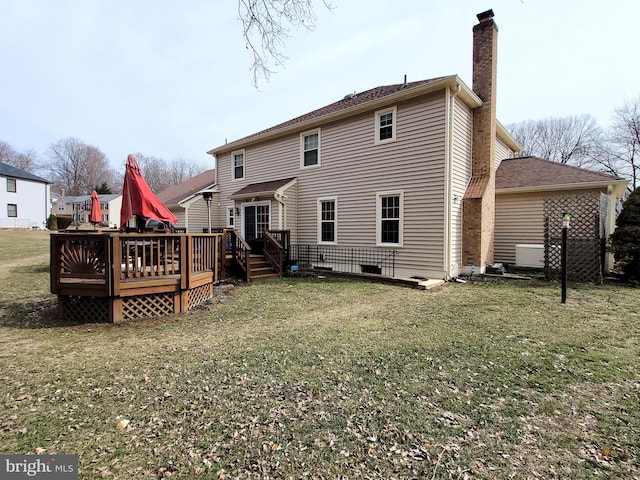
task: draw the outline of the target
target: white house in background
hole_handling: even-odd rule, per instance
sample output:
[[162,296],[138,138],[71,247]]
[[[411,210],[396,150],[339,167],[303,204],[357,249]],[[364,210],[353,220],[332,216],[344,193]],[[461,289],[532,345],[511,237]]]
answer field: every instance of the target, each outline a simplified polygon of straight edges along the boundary
[[[56,215],[71,215],[78,224],[90,224],[91,200],[91,195],[69,196],[63,196],[57,200],[52,208],[52,213]],[[102,214],[102,225],[114,228],[118,228],[120,224],[120,212],[122,204],[122,194],[99,194]]]
[[50,182],[43,178],[7,164],[0,162],[0,228],[45,228],[47,219],[50,212]]

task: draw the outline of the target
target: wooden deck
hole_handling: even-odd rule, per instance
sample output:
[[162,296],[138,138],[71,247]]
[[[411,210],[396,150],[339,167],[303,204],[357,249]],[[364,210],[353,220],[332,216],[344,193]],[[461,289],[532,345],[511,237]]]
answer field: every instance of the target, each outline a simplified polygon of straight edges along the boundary
[[185,312],[211,298],[214,284],[224,279],[226,266],[225,232],[209,234],[127,234],[113,233],[72,232],[51,234],[51,292],[58,295],[59,317],[80,322],[103,321],[118,323],[129,320]]

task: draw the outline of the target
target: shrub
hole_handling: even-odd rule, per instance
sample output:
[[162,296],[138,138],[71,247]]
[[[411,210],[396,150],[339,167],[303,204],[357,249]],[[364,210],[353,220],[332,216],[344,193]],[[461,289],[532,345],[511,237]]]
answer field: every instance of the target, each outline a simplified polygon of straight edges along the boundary
[[623,209],[617,219],[615,232],[611,236],[611,244],[615,259],[623,270],[625,278],[636,281],[640,279],[640,187],[632,192],[623,205]]
[[69,215],[58,215],[57,218],[57,222],[58,230],[62,230],[66,229],[69,225],[73,223],[73,216]]
[[46,228],[53,231],[58,230],[58,225],[57,218],[54,214],[50,214],[47,220],[46,224]]

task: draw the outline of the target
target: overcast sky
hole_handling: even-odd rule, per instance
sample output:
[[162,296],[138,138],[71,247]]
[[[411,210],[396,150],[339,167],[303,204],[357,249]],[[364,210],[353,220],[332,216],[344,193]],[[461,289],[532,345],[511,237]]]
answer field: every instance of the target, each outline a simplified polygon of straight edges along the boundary
[[137,152],[166,159],[189,158],[213,168],[213,160],[205,151],[344,98],[345,94],[403,81],[405,73],[409,81],[456,74],[471,87],[472,28],[479,13],[492,7],[499,30],[497,116],[504,125],[525,120],[591,113],[603,127],[608,125],[612,110],[626,100],[640,95],[640,27],[640,1],[634,0],[597,1],[593,0],[399,0],[331,0],[335,8],[328,12],[321,0],[315,1],[317,18],[315,31],[296,31],[286,43],[287,62],[256,90],[250,70],[252,57],[244,45],[235,0],[0,0],[0,139],[20,151],[33,149],[43,156],[51,143],[73,136],[102,150],[115,168],[123,171],[128,153]]

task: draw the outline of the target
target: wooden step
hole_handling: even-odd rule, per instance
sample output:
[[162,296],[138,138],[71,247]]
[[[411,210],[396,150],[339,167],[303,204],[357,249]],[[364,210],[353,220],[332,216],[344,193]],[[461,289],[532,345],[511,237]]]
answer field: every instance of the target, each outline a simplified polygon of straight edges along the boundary
[[259,255],[251,255],[250,260],[251,276],[250,280],[276,278],[279,276],[272,268],[269,263],[265,260],[263,256]]

